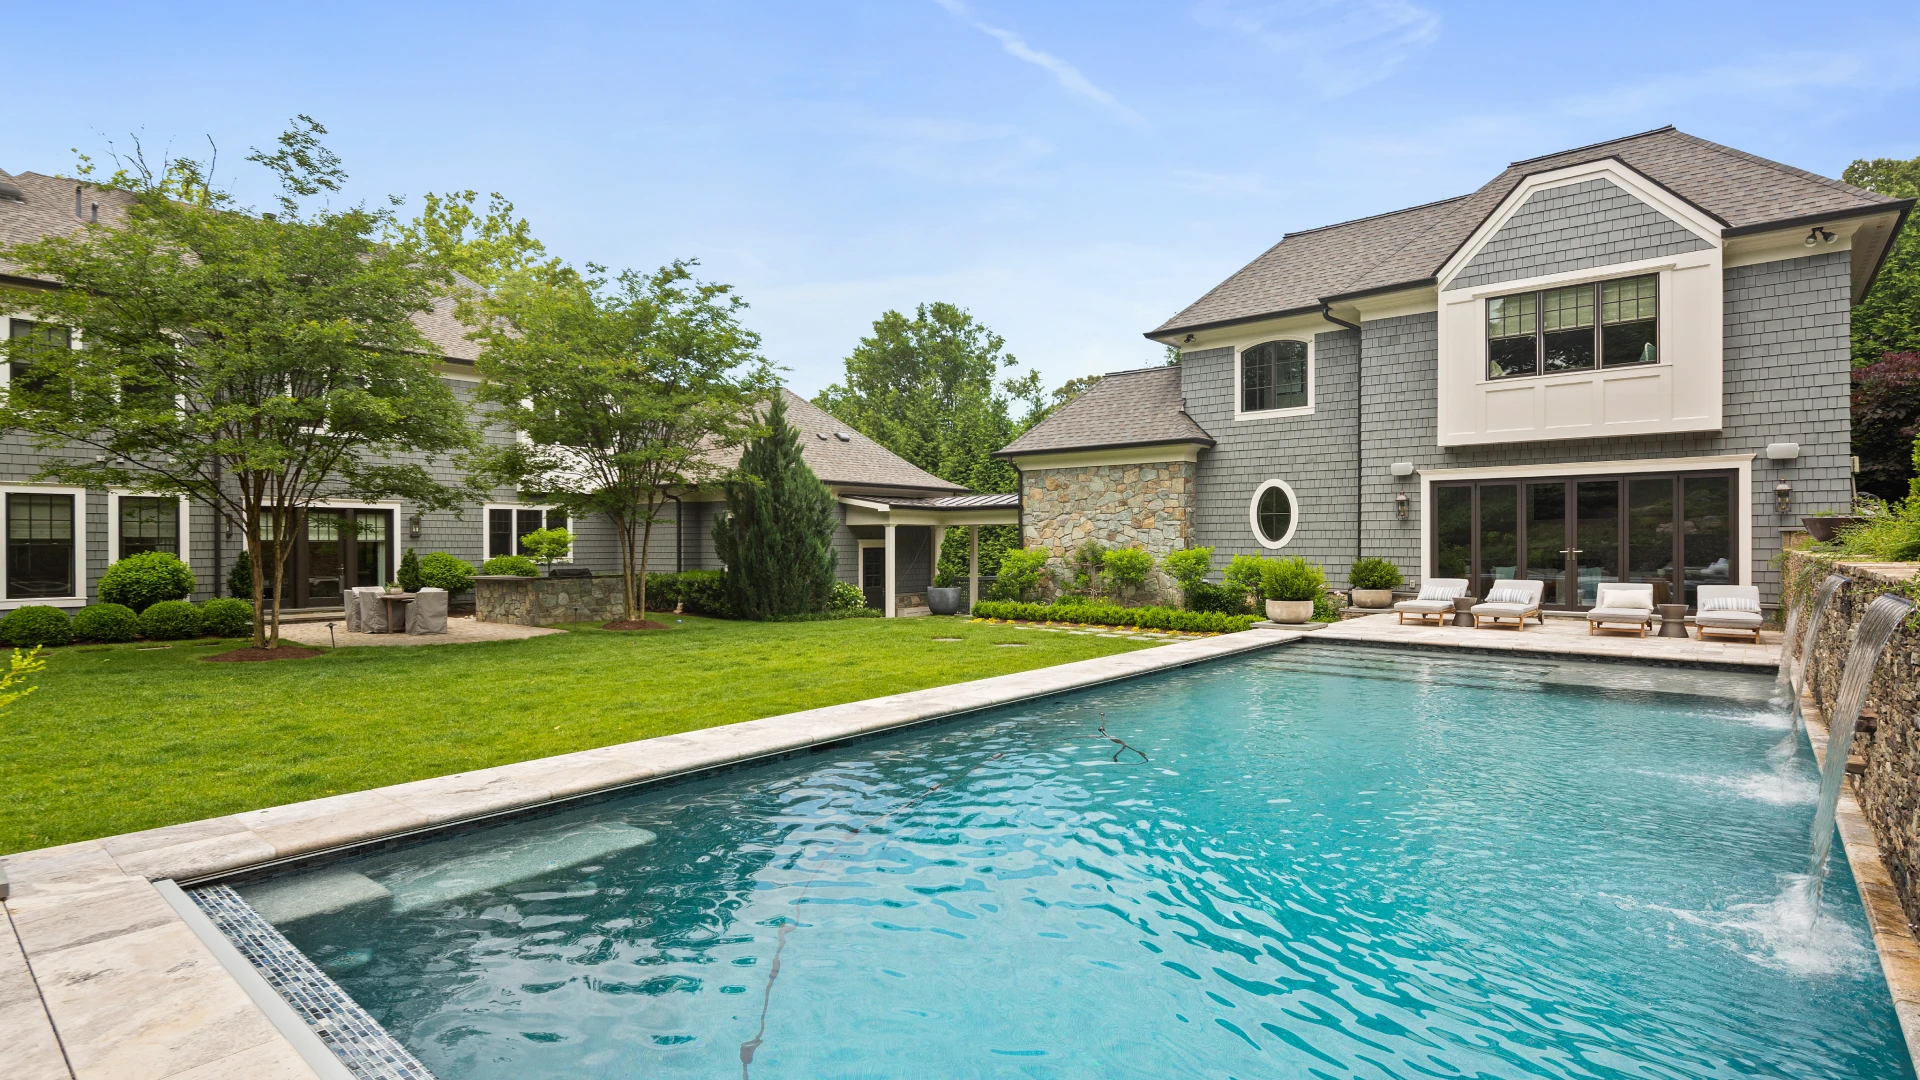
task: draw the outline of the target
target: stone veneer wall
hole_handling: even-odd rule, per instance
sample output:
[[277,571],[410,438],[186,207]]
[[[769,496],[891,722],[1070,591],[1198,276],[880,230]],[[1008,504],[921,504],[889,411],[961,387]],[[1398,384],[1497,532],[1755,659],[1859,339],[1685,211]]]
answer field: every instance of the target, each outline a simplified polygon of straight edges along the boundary
[[624,613],[623,578],[619,575],[605,575],[588,578],[537,578],[483,575],[474,578],[475,621],[531,625],[577,622],[605,622],[622,618]]
[[[1023,546],[1045,548],[1053,554],[1052,567],[1064,571],[1066,557],[1088,539],[1109,547],[1141,547],[1158,559],[1189,544],[1196,466],[1192,462],[1173,461],[1142,464],[1108,465],[1023,470]],[[1156,567],[1148,579],[1148,590],[1157,600],[1177,596],[1172,582]]]
[[[1920,633],[1910,620],[1892,637],[1870,682],[1863,710],[1878,715],[1876,731],[1856,734],[1851,753],[1865,758],[1866,771],[1854,780],[1854,791],[1873,832],[1909,923],[1920,927]],[[1840,564],[1835,568],[1853,581],[1835,596],[1812,651],[1811,686],[1816,700],[1829,705],[1836,696],[1855,627],[1875,596],[1898,591],[1912,598],[1920,578],[1920,564]],[[1812,568],[1814,581],[1824,577],[1825,567],[1809,568],[1806,556],[1795,551],[1788,556],[1790,573]],[[1800,605],[1808,602],[1810,590],[1800,589],[1794,597]]]

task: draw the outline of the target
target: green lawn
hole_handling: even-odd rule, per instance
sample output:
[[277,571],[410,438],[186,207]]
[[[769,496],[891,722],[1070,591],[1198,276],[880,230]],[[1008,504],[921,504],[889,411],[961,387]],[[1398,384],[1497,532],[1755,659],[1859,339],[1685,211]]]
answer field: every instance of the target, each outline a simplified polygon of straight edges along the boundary
[[511,642],[345,649],[308,659],[267,663],[203,663],[197,659],[235,645],[83,646],[49,649],[37,692],[0,712],[0,853],[30,849],[1128,651],[1147,643],[1125,639],[1037,632],[947,618],[759,624],[690,618],[669,630],[627,635],[574,626],[568,634]]

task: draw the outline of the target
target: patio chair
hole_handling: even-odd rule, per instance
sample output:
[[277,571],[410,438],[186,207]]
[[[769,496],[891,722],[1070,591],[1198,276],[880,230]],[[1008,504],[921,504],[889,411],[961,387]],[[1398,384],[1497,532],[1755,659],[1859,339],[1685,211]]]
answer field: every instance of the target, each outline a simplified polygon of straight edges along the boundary
[[1415,622],[1425,623],[1432,619],[1435,625],[1445,625],[1455,611],[1454,599],[1465,595],[1470,583],[1466,579],[1432,578],[1425,581],[1417,598],[1394,603],[1394,609],[1398,615],[1398,624],[1404,624],[1411,616]]
[[1537,579],[1500,579],[1494,581],[1484,601],[1470,607],[1475,629],[1483,628],[1482,619],[1496,629],[1511,621],[1513,630],[1522,630],[1527,617],[1534,617],[1544,626],[1544,617],[1541,606],[1545,582]]
[[377,633],[386,631],[386,623],[383,604],[379,599],[382,590],[376,587],[355,587],[345,597],[345,629],[349,632]]
[[1726,636],[1750,636],[1752,643],[1760,644],[1763,619],[1760,606],[1758,587],[1750,585],[1700,585],[1696,594],[1697,610],[1694,620],[1697,639],[1704,640],[1708,633]]
[[1596,605],[1587,612],[1590,635],[1609,627],[1620,630],[1633,629],[1643,638],[1651,628],[1654,611],[1654,587],[1652,583],[1617,583],[1603,582],[1596,585]]
[[445,590],[436,588],[422,588],[416,594],[412,602],[407,605],[406,632],[411,635],[442,634],[447,632],[447,618],[449,595]]

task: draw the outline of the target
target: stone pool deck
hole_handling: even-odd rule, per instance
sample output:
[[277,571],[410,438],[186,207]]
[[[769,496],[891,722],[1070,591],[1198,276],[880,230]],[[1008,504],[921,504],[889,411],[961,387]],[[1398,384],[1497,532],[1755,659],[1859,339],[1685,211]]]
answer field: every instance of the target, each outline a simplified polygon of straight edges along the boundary
[[273,1001],[259,1002],[191,928],[154,882],[199,878],[605,790],[780,755],[899,727],[1257,650],[1300,638],[1299,632],[1268,629],[1194,640],[1031,671],[856,702],[2,857],[11,892],[3,902],[9,924],[0,936],[0,1078],[24,1080],[337,1080],[344,1072],[308,1063],[316,1038]]
[[1399,624],[1395,614],[1377,614],[1326,625],[1314,640],[1323,642],[1338,640],[1423,647],[1536,653],[1561,657],[1747,666],[1770,673],[1777,669],[1781,634],[1776,631],[1763,631],[1760,645],[1736,639],[1663,638],[1615,632],[1589,634],[1585,618],[1548,617],[1543,624],[1529,621],[1523,630]]

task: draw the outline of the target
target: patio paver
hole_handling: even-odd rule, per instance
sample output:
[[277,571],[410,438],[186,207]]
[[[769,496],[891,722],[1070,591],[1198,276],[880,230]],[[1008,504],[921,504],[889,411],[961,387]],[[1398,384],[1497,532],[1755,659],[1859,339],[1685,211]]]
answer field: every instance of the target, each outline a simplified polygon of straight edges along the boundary
[[1317,641],[1340,640],[1465,649],[1528,652],[1559,656],[1737,665],[1772,671],[1778,668],[1780,633],[1763,630],[1760,645],[1735,639],[1679,639],[1606,632],[1589,635],[1586,619],[1548,617],[1543,625],[1529,621],[1523,631],[1398,623],[1396,614],[1377,614],[1326,625]]

